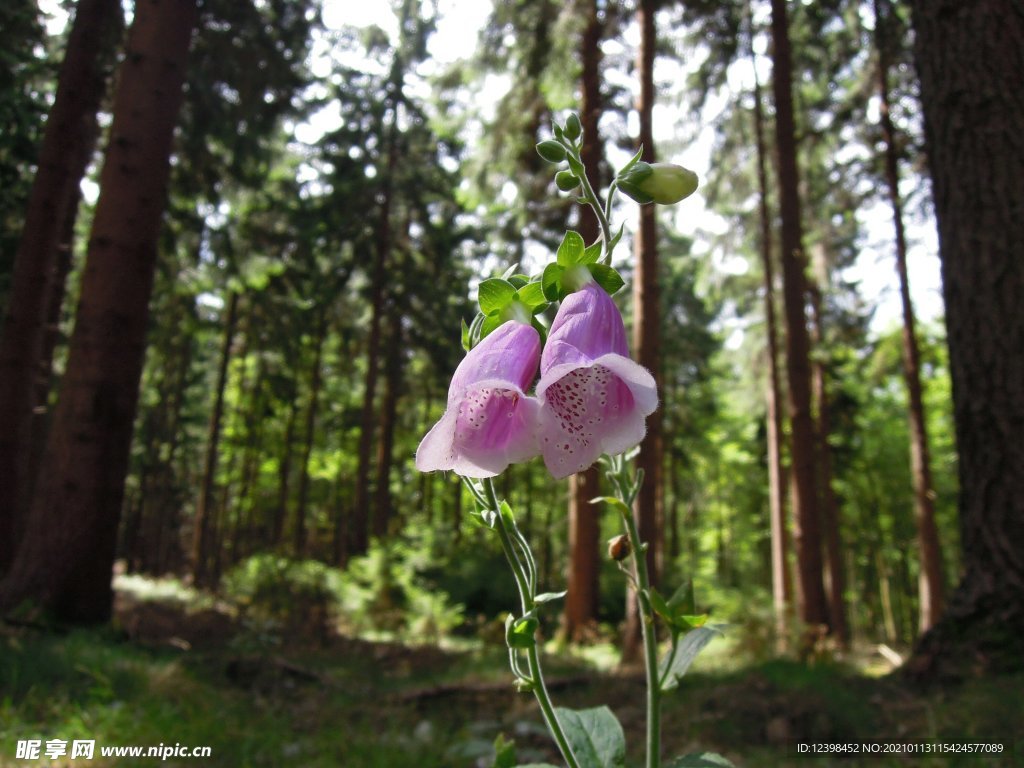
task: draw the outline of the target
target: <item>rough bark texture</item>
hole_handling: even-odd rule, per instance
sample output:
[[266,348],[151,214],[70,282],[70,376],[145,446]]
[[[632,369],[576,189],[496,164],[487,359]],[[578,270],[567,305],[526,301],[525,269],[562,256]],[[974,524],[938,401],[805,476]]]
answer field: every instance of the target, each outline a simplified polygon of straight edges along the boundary
[[[633,337],[635,358],[660,382],[660,295],[658,280],[657,232],[655,205],[640,206],[640,219],[636,239],[633,295],[634,317]],[[647,565],[652,584],[657,584],[661,548],[660,507],[662,474],[661,413],[659,408],[647,418],[647,432],[637,459],[637,468],[643,470],[645,479],[635,503],[640,539],[647,544]],[[655,162],[652,112],[655,96],[653,74],[656,43],[655,16],[657,4],[652,0],[642,0],[636,13],[642,36],[638,56],[638,76],[640,80],[640,92],[637,108],[640,120],[639,140],[644,150],[642,159],[647,162]],[[632,661],[638,658],[641,650],[640,618],[635,596],[627,590],[626,627],[623,646],[623,661]]]
[[920,376],[920,358],[915,329],[915,317],[910,295],[907,265],[907,247],[903,217],[903,206],[899,188],[898,152],[895,129],[890,115],[889,62],[886,22],[891,12],[887,1],[875,0],[876,37],[880,104],[880,124],[884,144],[886,187],[893,214],[897,271],[903,322],[902,330],[904,379],[907,388],[911,467],[920,561],[919,580],[919,632],[924,633],[937,622],[943,611],[945,599],[945,579],[941,548],[935,519],[934,496],[922,386]]
[[115,0],[80,0],[59,77],[54,103],[47,119],[36,176],[33,185],[15,260],[8,306],[0,338],[0,464],[0,573],[5,572],[13,560],[16,545],[24,529],[24,516],[30,502],[32,446],[32,416],[36,398],[35,381],[46,347],[47,326],[54,284],[58,277],[58,248],[69,213],[78,200],[78,187],[96,142],[96,116],[104,91],[115,39],[122,28],[120,3]]
[[959,466],[963,574],[942,618],[920,641],[910,667],[914,673],[929,679],[965,673],[1021,668],[1020,638],[1024,635],[1024,439],[1024,314],[1021,310],[1024,281],[1024,8],[1015,0],[918,0],[912,2],[915,48],[939,236]]
[[781,222],[781,258],[783,277],[786,332],[786,360],[788,383],[788,402],[791,430],[792,493],[795,545],[798,569],[798,592],[801,620],[811,628],[827,623],[828,617],[822,575],[822,558],[816,498],[815,436],[811,408],[809,345],[805,305],[807,294],[798,183],[798,175],[792,88],[792,63],[785,0],[772,0],[773,86],[776,114],[776,145]]
[[[767,146],[761,88],[754,68],[754,113],[753,117],[757,156],[757,170],[759,197],[760,253],[762,266],[766,331],[766,352],[769,376],[766,385],[766,431],[769,489],[773,604],[776,622],[777,648],[781,652],[787,647],[788,615],[792,601],[792,582],[788,563],[789,535],[786,518],[785,481],[783,462],[783,419],[781,375],[779,368],[779,348],[775,301],[775,269],[772,243],[771,222],[768,199]],[[754,61],[753,34],[753,28],[748,36],[750,59]],[[750,11],[749,2],[746,9],[749,16]]]
[[[568,640],[584,640],[596,623],[599,595],[600,547],[600,513],[590,502],[600,494],[600,471],[596,466],[570,478],[568,519],[569,529],[569,564],[567,578],[567,593],[562,620],[562,631]],[[583,129],[584,143],[581,155],[587,170],[588,179],[596,191],[601,189],[600,165],[603,158],[603,147],[598,130],[602,107],[600,89],[601,36],[603,32],[596,3],[592,0],[584,0],[580,12],[586,14],[587,21],[581,37],[580,50],[582,67],[580,116]],[[588,245],[600,237],[600,225],[590,209],[582,209],[578,230]]]
[[101,176],[101,187],[82,278],[81,295],[65,373],[44,460],[25,535],[9,575],[0,586],[0,606],[8,607],[31,598],[59,619],[74,622],[106,621],[112,606],[111,576],[142,363],[161,218],[165,205],[172,136],[179,109],[189,44],[196,16],[195,2],[152,0],[137,5],[115,96],[110,139]]

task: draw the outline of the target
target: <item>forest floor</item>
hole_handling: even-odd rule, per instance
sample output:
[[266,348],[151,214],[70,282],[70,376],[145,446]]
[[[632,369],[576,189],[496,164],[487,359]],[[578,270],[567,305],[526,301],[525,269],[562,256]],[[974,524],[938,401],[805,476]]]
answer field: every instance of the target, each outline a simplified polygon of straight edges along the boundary
[[[112,629],[62,632],[10,625],[0,628],[0,766],[73,765],[285,766],[367,768],[490,766],[497,735],[516,740],[520,762],[556,760],[531,696],[513,691],[503,646],[477,642],[456,649],[329,636],[286,643],[252,625],[245,627],[215,605],[189,606],[173,600],[134,600],[121,594]],[[1001,766],[1024,765],[1024,676],[991,679],[924,691],[907,686],[897,675],[872,676],[850,665],[822,662],[809,666],[782,659],[703,670],[701,661],[665,702],[664,754],[711,750],[725,754],[739,766]],[[625,726],[632,765],[637,764],[644,725],[642,676],[598,667],[578,654],[547,654],[545,671],[557,704],[580,709],[607,703]],[[926,741],[1002,743],[1007,751],[998,758],[961,757],[821,759],[798,756],[796,744]],[[25,739],[54,740],[95,740],[94,759],[16,760],[17,742]],[[154,746],[211,747],[209,758],[102,757],[100,747]]]

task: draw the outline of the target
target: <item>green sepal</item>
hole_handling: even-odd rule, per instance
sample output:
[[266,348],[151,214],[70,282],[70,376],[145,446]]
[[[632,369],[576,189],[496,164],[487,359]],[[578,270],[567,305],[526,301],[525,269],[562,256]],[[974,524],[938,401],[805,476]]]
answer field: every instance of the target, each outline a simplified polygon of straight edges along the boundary
[[545,295],[542,283],[538,281],[529,282],[520,287],[517,293],[517,300],[531,309],[535,314],[544,310],[548,301]]
[[560,281],[564,268],[555,263],[549,263],[545,268],[543,272],[541,281],[543,294],[548,301],[552,302],[557,301],[561,298],[560,293]]
[[530,282],[530,278],[528,275],[518,274],[513,274],[506,277],[506,278],[517,290],[522,288],[525,285]]
[[619,229],[617,233],[612,237],[608,252],[612,252],[618,244],[623,236],[624,230],[624,224],[622,224]]
[[557,163],[564,161],[567,157],[567,153],[565,147],[557,141],[553,140],[548,140],[540,142],[536,146],[537,152],[546,162]]
[[609,266],[597,263],[587,265],[589,270],[597,283],[610,295],[614,295],[617,291],[623,287],[624,281],[615,269]]
[[470,327],[466,324],[464,319],[461,319],[461,343],[464,351],[469,352],[471,347]]
[[557,249],[556,258],[557,263],[564,267],[572,266],[576,264],[583,263],[583,258],[586,248],[585,242],[580,234],[571,230],[566,232],[561,243]]
[[590,264],[598,262],[602,254],[603,246],[603,242],[599,240],[586,247],[580,262],[584,264]]
[[636,165],[641,159],[643,152],[643,146],[642,144],[636,153],[619,171],[617,175],[620,177],[626,173]]
[[499,509],[503,519],[510,525],[514,526],[515,524],[514,514],[510,506],[506,500],[502,500],[499,504]]
[[483,321],[480,328],[480,338],[481,340],[502,325],[505,321],[502,317],[500,311],[486,316]]
[[478,292],[478,303],[482,312],[488,316],[500,311],[516,297],[517,289],[509,280],[498,278],[491,278],[482,281],[479,285]]
[[506,642],[510,648],[521,649],[530,649],[536,645],[535,634],[540,622],[533,616],[525,616],[515,620],[510,614],[506,622]]

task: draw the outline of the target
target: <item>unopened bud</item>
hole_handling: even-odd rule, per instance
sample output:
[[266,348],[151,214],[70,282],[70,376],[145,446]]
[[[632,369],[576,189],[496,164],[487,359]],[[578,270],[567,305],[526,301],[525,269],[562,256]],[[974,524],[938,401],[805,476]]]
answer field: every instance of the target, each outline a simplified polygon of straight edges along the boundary
[[570,113],[565,123],[564,132],[565,136],[572,141],[574,141],[582,135],[582,127],[578,116],[574,113]]
[[562,144],[557,141],[551,140],[547,140],[536,144],[537,153],[545,160],[554,163],[563,162],[566,158],[566,151]]
[[559,190],[566,192],[576,189],[580,184],[580,179],[571,171],[564,170],[558,172],[555,176],[555,183]]
[[695,173],[678,165],[667,163],[647,163],[642,161],[637,163],[618,179],[618,187],[625,194],[637,202],[643,204],[652,202],[665,205],[677,203],[692,194],[698,188],[698,179]]
[[608,554],[611,559],[618,562],[625,560],[631,554],[631,546],[627,535],[621,534],[608,541]]

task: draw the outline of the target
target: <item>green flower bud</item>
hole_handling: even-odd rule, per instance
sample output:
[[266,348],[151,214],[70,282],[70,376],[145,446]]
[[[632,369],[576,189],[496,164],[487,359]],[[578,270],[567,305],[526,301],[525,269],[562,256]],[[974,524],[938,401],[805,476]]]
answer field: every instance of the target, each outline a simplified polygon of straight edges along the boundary
[[637,163],[618,179],[618,187],[625,194],[637,202],[643,204],[652,202],[665,205],[674,204],[691,195],[698,188],[698,179],[695,173],[678,165],[667,163],[657,163],[649,164],[642,161]]
[[558,172],[555,176],[555,183],[559,190],[566,192],[576,189],[580,184],[580,180],[572,171],[564,170]]
[[572,141],[574,141],[582,135],[582,127],[578,116],[574,113],[570,113],[565,123],[564,132],[565,136]]
[[549,162],[556,163],[563,161],[566,157],[566,150],[559,142],[552,140],[546,140],[536,145],[537,152],[543,159]]

